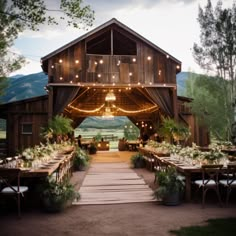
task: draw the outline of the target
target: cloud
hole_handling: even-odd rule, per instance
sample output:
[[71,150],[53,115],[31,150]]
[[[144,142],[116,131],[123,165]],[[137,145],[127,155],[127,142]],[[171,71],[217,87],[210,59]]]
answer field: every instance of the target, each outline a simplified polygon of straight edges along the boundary
[[43,28],[45,29],[41,29],[43,30],[33,32],[29,30],[26,30],[22,33],[21,33],[19,38],[25,37],[32,38],[43,38],[47,40],[51,40],[57,38],[59,36],[61,36],[62,30],[60,29],[55,29],[53,30],[46,27]]
[[115,1],[107,0],[99,0],[99,5],[97,0],[88,0],[84,2],[87,3],[91,6],[92,10],[93,8],[96,12],[96,9],[105,9],[107,8],[111,10],[114,10],[128,7],[128,8],[132,6],[132,7],[136,6],[135,7],[139,6],[140,7],[151,8],[163,3],[174,4],[179,3],[190,4],[197,1],[198,0],[167,0],[169,1],[163,0],[128,0],[130,1],[124,0]]
[[19,70],[18,70],[13,73],[9,75],[11,76],[21,74],[26,75],[39,72],[42,72],[42,68],[41,67],[40,62],[38,62],[31,60],[27,60],[27,65],[23,67]]

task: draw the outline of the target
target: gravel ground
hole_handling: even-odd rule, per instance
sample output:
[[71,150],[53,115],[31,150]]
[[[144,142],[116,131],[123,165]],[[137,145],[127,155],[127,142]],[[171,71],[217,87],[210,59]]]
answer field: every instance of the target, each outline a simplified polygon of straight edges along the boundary
[[[0,214],[0,235],[3,236],[26,236],[30,235],[39,236],[55,236],[68,235],[91,236],[95,235],[102,236],[108,235],[121,236],[131,235],[137,236],[141,235],[150,236],[154,235],[162,236],[171,235],[168,230],[177,229],[183,226],[198,225],[205,224],[206,219],[215,218],[219,218],[236,217],[236,203],[232,204],[227,208],[221,208],[213,202],[207,202],[205,209],[202,209],[200,203],[184,203],[178,206],[172,207],[163,206],[161,203],[136,203],[128,204],[106,205],[72,206],[67,209],[62,213],[54,214],[45,213],[39,210],[25,209],[22,213],[22,218],[18,219],[15,212]],[[156,188],[153,182],[154,174],[144,169],[135,169],[136,173],[144,178],[151,188]],[[72,180],[78,190],[87,171],[82,172],[74,172]],[[224,235],[228,235],[226,231]]]

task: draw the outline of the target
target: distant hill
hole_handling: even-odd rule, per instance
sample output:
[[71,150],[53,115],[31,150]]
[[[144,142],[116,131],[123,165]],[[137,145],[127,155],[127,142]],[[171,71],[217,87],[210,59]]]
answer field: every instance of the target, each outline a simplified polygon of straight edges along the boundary
[[200,75],[195,73],[189,72],[182,72],[178,74],[177,75],[177,93],[179,96],[183,96],[184,95],[186,84],[185,86],[186,81],[188,78],[192,78]]
[[46,76],[43,72],[39,72],[41,73],[32,74],[20,77],[18,76],[14,76],[9,78],[9,87],[6,89],[5,94],[1,97],[1,101],[2,103],[6,103],[25,99],[39,96],[47,94],[44,88],[47,83],[47,74]]
[[26,76],[22,74],[18,74],[10,77],[12,78],[10,79],[14,79],[15,77],[15,79],[20,78]]
[[[9,78],[9,86],[6,90],[5,95],[1,97],[1,102],[6,103],[25,99],[39,96],[46,95],[46,91],[44,89],[48,81],[47,75],[42,72],[37,73],[24,76],[20,75],[17,75]],[[97,117],[88,117],[82,124],[82,128],[92,128],[90,127],[99,128],[104,128],[104,119]],[[177,75],[177,91],[178,95],[183,95],[185,87],[185,80],[194,73],[182,72]],[[129,120],[125,117],[115,117],[114,120],[110,120],[105,123],[109,123],[109,128],[118,128],[125,125],[124,124]]]

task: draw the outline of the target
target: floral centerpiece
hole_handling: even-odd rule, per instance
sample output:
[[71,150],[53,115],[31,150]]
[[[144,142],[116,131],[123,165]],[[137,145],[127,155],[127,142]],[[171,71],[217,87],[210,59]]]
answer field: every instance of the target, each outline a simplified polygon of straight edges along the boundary
[[40,145],[36,145],[36,146],[24,149],[21,153],[22,159],[22,165],[25,167],[36,167],[41,163],[47,162],[48,161],[54,157],[58,152],[58,150],[62,150],[63,153],[66,149],[68,151],[70,148],[70,153],[73,149],[73,147],[71,144],[62,142],[61,144],[52,143],[54,144],[47,143],[47,144],[40,143]]
[[172,145],[169,143],[164,141],[160,143],[152,140],[151,140],[147,143],[146,147],[149,148],[153,149],[155,152],[160,153],[165,155],[169,155],[170,154],[170,150]]
[[225,159],[227,158],[227,154],[223,153],[221,150],[221,146],[220,146],[216,144],[211,144],[210,146],[209,144],[210,151],[204,152],[203,151],[204,157],[203,162],[205,161],[206,163],[213,164],[218,164],[223,160],[221,159]]
[[214,145],[219,145],[221,149],[230,149],[234,147],[235,146],[231,143],[233,142],[227,141],[221,141],[219,142],[218,142]]

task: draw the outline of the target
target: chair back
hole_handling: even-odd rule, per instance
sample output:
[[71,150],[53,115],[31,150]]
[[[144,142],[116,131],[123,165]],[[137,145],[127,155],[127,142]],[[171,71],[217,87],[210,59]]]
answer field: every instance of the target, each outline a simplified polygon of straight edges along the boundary
[[[20,184],[20,174],[21,170],[17,168],[0,168],[0,177],[1,189],[5,187],[8,187],[16,193],[19,192]],[[12,187],[14,186],[12,185],[17,186],[17,189]]]
[[207,185],[210,181],[212,181],[217,185],[218,185],[219,175],[221,173],[223,166],[224,165],[219,164],[216,164],[212,165],[202,165],[202,175],[203,185]]
[[227,185],[229,186],[236,181],[236,163],[229,163],[227,167]]

